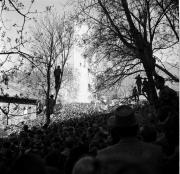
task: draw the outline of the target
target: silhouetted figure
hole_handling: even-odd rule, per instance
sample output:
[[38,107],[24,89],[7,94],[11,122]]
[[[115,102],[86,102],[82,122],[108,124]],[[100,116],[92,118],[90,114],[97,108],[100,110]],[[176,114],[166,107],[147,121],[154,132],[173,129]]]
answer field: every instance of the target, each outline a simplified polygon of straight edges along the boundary
[[164,132],[170,146],[170,150],[168,150],[173,152],[176,147],[179,143],[178,138],[179,140],[179,98],[177,94],[177,92],[165,85],[165,81],[164,78],[158,75],[156,75],[155,78],[155,84],[157,89],[159,89],[159,96],[157,105],[158,111],[158,118],[160,122],[160,125]]
[[[101,167],[101,172],[98,173],[105,174],[153,174],[149,169],[149,168],[143,165],[135,158],[129,158],[125,156],[122,155],[121,157],[105,157],[101,163],[98,161],[96,162],[99,162]],[[86,174],[85,172],[84,174]],[[89,174],[88,172],[87,174]]]
[[2,88],[0,88],[1,92],[1,95],[4,95],[4,89]]
[[38,156],[33,154],[22,154],[22,155],[18,157],[14,163],[10,172],[12,174],[26,174],[24,173],[29,174],[47,174],[45,166],[45,164],[44,164],[42,159]]
[[112,138],[116,138],[116,143],[113,145],[99,151],[98,152],[97,158],[101,160],[102,160],[110,158],[115,158],[117,159],[122,157],[132,159],[137,159],[135,160],[140,162],[140,166],[147,166],[151,173],[157,174],[161,171],[163,163],[162,162],[162,149],[160,146],[151,144],[152,143],[146,143],[138,139],[137,137],[139,129],[139,125],[135,116],[135,112],[130,106],[126,105],[121,105],[121,106],[117,108],[113,115],[108,120],[108,126],[111,132],[110,131]]
[[54,97],[55,96],[51,95],[49,100],[49,104],[50,114],[53,114],[54,110],[55,102]]
[[135,77],[136,81],[136,83],[139,95],[141,94],[142,81],[142,77],[139,75]]
[[4,73],[3,75],[3,79],[4,83],[7,87],[8,90],[8,84],[9,80],[8,75]]
[[40,100],[39,102],[38,100],[37,105],[37,112],[35,113],[40,114],[43,110],[43,106]]
[[90,156],[85,156],[87,157],[83,157],[79,160],[78,160],[74,166],[72,174],[99,174],[101,170],[100,166],[99,161]]
[[60,82],[61,73],[62,73],[59,65],[56,69],[55,67],[54,73],[55,81],[55,89],[57,90],[59,86]]
[[139,100],[139,95],[136,87],[134,87],[133,90],[133,94],[132,95],[136,103],[137,100],[138,102]]
[[140,131],[140,133],[144,142],[155,143],[155,142],[157,138],[157,131],[155,127],[156,126],[150,125],[146,125],[142,127]]
[[165,81],[163,77],[156,75],[155,78],[155,84],[157,89],[159,89],[159,106],[164,106],[164,105],[173,107],[173,110],[179,111],[179,98],[177,92],[174,90],[165,85]]
[[149,94],[148,96],[149,92],[149,86],[148,82],[146,78],[145,77],[142,83],[142,93],[146,95],[148,98]]

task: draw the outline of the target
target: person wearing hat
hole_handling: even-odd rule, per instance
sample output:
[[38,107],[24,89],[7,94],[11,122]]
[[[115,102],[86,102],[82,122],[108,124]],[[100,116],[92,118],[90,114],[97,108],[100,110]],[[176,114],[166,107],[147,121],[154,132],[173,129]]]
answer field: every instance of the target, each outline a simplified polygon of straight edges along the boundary
[[165,84],[165,80],[162,76],[156,75],[155,78],[155,85],[156,87],[159,91],[159,96],[158,107],[162,107],[160,106],[164,105],[170,106],[177,111],[179,111],[179,100],[178,93],[174,90],[170,88],[166,85]]
[[140,75],[139,73],[139,75],[135,77],[136,81],[136,82],[137,87],[138,91],[139,96],[141,94],[142,82],[142,77]]
[[179,98],[177,92],[165,85],[165,80],[163,77],[156,74],[155,79],[155,83],[156,87],[159,91],[158,102],[156,108],[157,106],[157,117],[159,121],[158,127],[162,129],[168,142],[169,146],[169,150],[168,150],[170,154],[175,152],[176,147],[179,147]]
[[118,107],[114,113],[114,115],[109,118],[107,124],[110,130],[110,132],[115,144],[99,151],[98,152],[97,158],[101,160],[114,157],[115,158],[121,157],[130,158],[136,159],[138,161],[143,165],[147,165],[148,169],[153,171],[151,172],[154,173],[159,173],[162,167],[162,156],[163,158],[162,150],[160,146],[148,143],[146,143],[138,139],[137,136],[139,128],[138,123],[135,116],[134,111],[130,106],[126,105],[120,105],[122,106]]

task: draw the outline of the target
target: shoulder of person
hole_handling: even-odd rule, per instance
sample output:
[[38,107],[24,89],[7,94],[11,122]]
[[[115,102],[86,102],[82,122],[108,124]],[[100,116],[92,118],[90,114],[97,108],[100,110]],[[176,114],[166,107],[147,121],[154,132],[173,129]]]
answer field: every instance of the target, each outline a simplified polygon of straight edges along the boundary
[[164,86],[163,91],[165,91],[169,93],[172,93],[177,94],[177,92],[173,89],[168,86]]
[[97,153],[97,157],[103,156],[105,154],[111,153],[115,148],[117,144],[115,145],[109,146],[105,148],[98,151]]
[[156,144],[149,143],[143,142],[143,145],[144,149],[148,149],[148,152],[149,150],[152,154],[153,156],[153,154],[159,156],[157,155],[162,156],[163,155],[163,151],[161,146]]

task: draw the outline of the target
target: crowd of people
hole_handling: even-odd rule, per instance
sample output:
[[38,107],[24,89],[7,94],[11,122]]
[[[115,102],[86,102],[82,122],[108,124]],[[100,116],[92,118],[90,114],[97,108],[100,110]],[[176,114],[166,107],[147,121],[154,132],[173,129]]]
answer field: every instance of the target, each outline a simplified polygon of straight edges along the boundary
[[62,119],[55,121],[55,117],[52,118],[52,122],[49,126],[38,125],[30,127],[26,124],[18,135],[15,133],[4,139],[0,139],[0,173],[9,174],[20,174],[24,173],[31,174],[104,174],[152,174],[171,173],[175,174],[179,172],[179,132],[178,127],[179,113],[175,112],[178,110],[175,95],[169,88],[165,87],[163,79],[159,77],[156,82],[160,85],[156,87],[160,89],[159,106],[158,112],[153,106],[147,104],[135,106],[121,105],[112,112],[106,114],[94,112],[92,107],[74,104],[64,106],[62,110],[55,116]]
[[134,78],[137,80],[135,81],[136,85],[133,87],[132,94],[133,99],[134,97],[135,102],[138,101],[139,101],[139,96],[142,95],[144,95],[147,99],[149,96],[149,89],[150,91],[149,86],[149,84],[147,78],[148,77],[141,77],[140,74]]

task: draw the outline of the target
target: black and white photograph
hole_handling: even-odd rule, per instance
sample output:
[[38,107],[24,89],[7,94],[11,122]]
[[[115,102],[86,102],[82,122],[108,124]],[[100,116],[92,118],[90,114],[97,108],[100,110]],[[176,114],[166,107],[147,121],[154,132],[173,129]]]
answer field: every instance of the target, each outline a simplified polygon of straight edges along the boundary
[[171,174],[179,174],[179,60],[180,56],[179,33],[179,0],[0,0],[0,174]]

